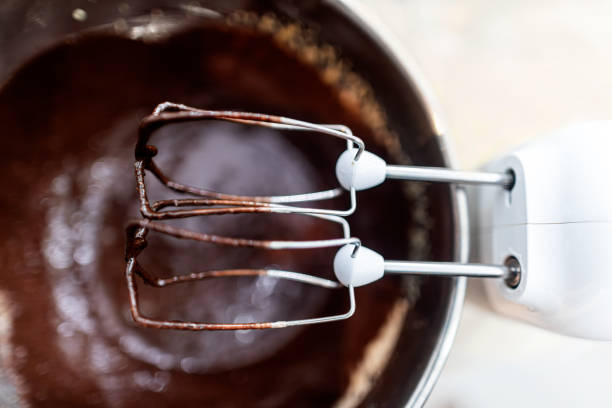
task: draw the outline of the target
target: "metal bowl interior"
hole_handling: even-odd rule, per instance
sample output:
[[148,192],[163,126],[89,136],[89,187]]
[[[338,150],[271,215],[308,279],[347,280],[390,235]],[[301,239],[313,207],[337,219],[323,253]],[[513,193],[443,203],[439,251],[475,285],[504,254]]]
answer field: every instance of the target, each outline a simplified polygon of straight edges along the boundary
[[[351,69],[370,85],[376,99],[384,109],[387,125],[399,138],[401,151],[398,156],[415,165],[434,166],[449,166],[443,139],[436,124],[432,108],[423,95],[423,86],[410,66],[406,66],[379,34],[369,19],[342,2],[312,1],[303,2],[205,1],[198,5],[159,1],[131,1],[128,8],[120,6],[126,2],[102,2],[74,1],[69,4],[50,2],[43,6],[36,1],[0,6],[0,53],[7,57],[0,68],[0,83],[5,81],[13,70],[39,50],[70,33],[138,16],[151,9],[174,10],[192,14],[192,18],[210,19],[210,9],[225,14],[238,10],[247,10],[262,14],[272,12],[281,19],[296,21],[316,29],[318,40],[334,46],[351,65]],[[454,335],[463,299],[464,281],[460,279],[426,278],[419,281],[420,295],[404,318],[398,339],[387,365],[362,402],[361,406],[421,406],[432,388],[444,362]],[[460,194],[449,185],[409,185],[408,189],[424,198],[422,210],[412,215],[415,230],[406,232],[419,244],[406,253],[406,257],[442,261],[458,260],[464,255],[466,243],[462,227],[465,217]],[[64,17],[80,6],[87,11],[88,18],[86,22]],[[23,35],[17,47],[14,40],[17,34]],[[36,24],[36,18],[44,19],[44,24]]]

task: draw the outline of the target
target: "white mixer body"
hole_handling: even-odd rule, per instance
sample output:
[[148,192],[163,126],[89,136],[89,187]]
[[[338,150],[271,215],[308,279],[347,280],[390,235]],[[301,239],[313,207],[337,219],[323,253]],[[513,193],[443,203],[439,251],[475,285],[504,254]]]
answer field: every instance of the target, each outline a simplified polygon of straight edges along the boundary
[[521,264],[521,278],[517,287],[513,289],[500,279],[485,282],[490,301],[497,311],[563,334],[593,339],[612,340],[612,121],[599,121],[570,126],[542,139],[528,144],[485,166],[484,170],[499,172],[511,170],[515,173],[515,185],[511,190],[481,187],[471,189],[471,212],[474,253],[481,263],[502,264],[510,257],[515,257]]

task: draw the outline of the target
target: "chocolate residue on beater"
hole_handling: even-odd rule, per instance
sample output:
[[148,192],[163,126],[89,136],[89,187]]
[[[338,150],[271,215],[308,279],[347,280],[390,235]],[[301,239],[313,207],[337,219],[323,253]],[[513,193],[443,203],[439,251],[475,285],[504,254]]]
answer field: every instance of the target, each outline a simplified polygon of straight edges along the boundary
[[[321,123],[344,123],[363,138],[374,152],[388,158],[389,154],[364,114],[347,105],[338,91],[321,77],[320,73],[267,34],[249,28],[213,24],[191,28],[151,43],[103,33],[83,35],[45,51],[23,66],[0,91],[0,118],[5,136],[5,159],[0,164],[2,238],[0,287],[9,309],[10,341],[2,347],[10,349],[11,361],[5,361],[18,378],[20,397],[31,406],[235,406],[297,406],[330,405],[344,394],[351,376],[397,299],[403,296],[398,280],[386,279],[357,291],[359,314],[343,323],[259,335],[162,332],[135,327],[125,312],[128,304],[123,277],[123,229],[127,220],[137,215],[130,158],[139,119],[162,100],[175,100],[212,109],[226,108],[274,113]],[[225,129],[210,128],[198,149],[176,141],[174,168],[181,172],[205,155],[208,161],[224,162],[217,172],[207,170],[197,174],[202,185],[249,190],[320,189],[335,185],[334,175],[323,164],[335,162],[336,150],[324,141],[306,142],[301,138],[282,143],[275,134],[250,134],[242,152],[245,158],[229,165],[220,159],[224,151],[235,149],[236,138]],[[351,218],[354,234],[391,257],[402,257],[409,245],[405,232],[414,220],[407,209],[414,202],[398,200],[402,187],[391,183],[359,198],[363,215]],[[153,290],[143,294],[150,312],[183,312],[176,299],[183,300],[194,310],[215,310],[218,299],[241,302],[238,295],[266,292],[270,282],[256,279],[233,286],[199,286],[193,291],[178,290],[165,297]],[[329,269],[330,254],[276,254],[230,253],[223,249],[202,250],[201,257],[211,264],[245,260],[261,265],[282,264],[314,275]],[[332,313],[343,310],[345,300],[308,290],[292,295],[287,288],[279,287],[279,296],[268,296],[262,313]],[[280,237],[311,239],[326,232],[320,225],[290,221],[279,223],[256,216],[249,226]],[[168,255],[191,250],[162,240],[156,245],[151,262],[163,268],[193,268],[194,258]],[[257,170],[280,179],[273,187],[266,179],[249,178],[254,163],[246,158],[264,152],[281,159],[256,162]],[[185,138],[201,130],[186,126],[179,130]],[[279,168],[299,181],[296,186],[285,179]],[[230,230],[241,226],[220,224],[211,227]]]

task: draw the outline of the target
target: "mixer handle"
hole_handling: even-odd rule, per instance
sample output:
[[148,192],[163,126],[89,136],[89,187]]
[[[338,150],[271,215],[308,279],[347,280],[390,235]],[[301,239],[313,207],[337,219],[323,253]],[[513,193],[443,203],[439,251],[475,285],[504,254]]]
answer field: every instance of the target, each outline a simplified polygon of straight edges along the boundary
[[361,281],[358,257],[377,272],[370,272],[370,278],[381,277],[383,272],[421,275],[487,277],[485,285],[493,307],[499,312],[563,334],[593,339],[612,340],[612,274],[609,269],[612,259],[612,190],[610,183],[612,172],[612,121],[598,121],[567,127],[539,140],[525,145],[484,166],[483,171],[467,172],[442,168],[388,165],[380,158],[365,150],[359,160],[354,160],[354,153],[347,151],[339,157],[336,167],[336,174],[342,187],[360,190],[373,187],[389,179],[452,183],[479,186],[468,188],[473,240],[476,244],[472,251],[479,263],[472,264],[433,262],[387,261],[369,254],[363,246],[351,259],[346,258],[347,252],[338,251],[334,265],[340,282]]

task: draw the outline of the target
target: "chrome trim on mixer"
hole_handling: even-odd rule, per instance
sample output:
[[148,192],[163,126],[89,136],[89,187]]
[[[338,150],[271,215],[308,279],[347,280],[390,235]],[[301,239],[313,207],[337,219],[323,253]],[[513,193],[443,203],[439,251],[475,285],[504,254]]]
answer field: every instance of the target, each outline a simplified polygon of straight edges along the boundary
[[459,276],[483,278],[502,278],[509,275],[508,267],[501,265],[490,265],[469,263],[449,262],[424,262],[402,261],[389,261],[385,260],[384,265],[385,273],[436,276],[450,276],[454,277]]
[[505,173],[468,171],[455,170],[437,167],[413,166],[386,165],[386,176],[390,179],[396,179],[418,181],[455,183],[464,184],[498,185],[508,189],[514,184],[514,175],[510,172]]

